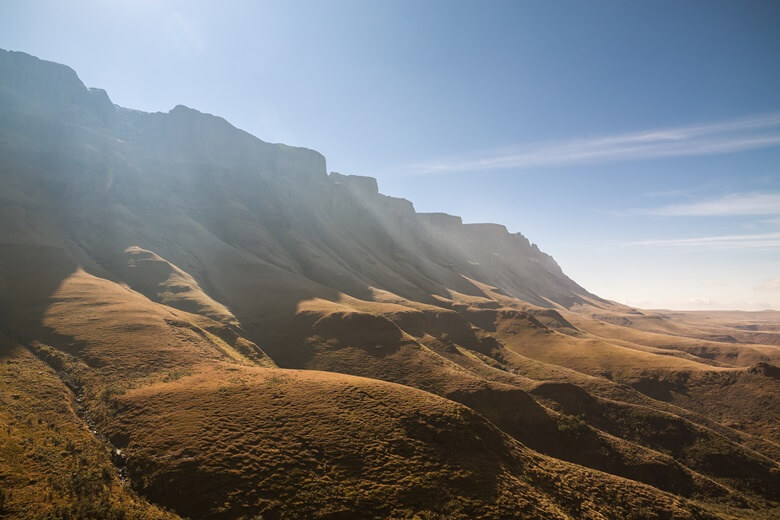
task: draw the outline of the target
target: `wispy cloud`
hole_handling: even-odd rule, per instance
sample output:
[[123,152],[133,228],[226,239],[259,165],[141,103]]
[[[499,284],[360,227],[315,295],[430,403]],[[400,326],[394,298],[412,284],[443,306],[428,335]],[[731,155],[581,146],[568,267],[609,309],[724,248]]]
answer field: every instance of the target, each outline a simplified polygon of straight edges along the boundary
[[674,204],[640,211],[641,213],[664,216],[727,216],[750,215],[780,215],[780,193],[735,193],[707,200],[681,204]]
[[775,248],[780,247],[780,232],[773,233],[728,235],[700,237],[677,239],[646,240],[640,241],[628,242],[623,245],[634,246],[674,247],[715,248],[727,249],[734,248]]
[[595,138],[522,145],[475,154],[471,156],[412,164],[410,170],[419,173],[440,173],[555,166],[599,162],[717,154],[780,146],[780,112],[760,116],[709,124],[652,130],[641,132]]
[[773,279],[768,279],[763,282],[754,288],[761,290],[780,291],[780,278],[775,278]]
[[691,304],[696,306],[707,307],[712,306],[716,304],[712,299],[705,297],[698,296],[696,297],[691,297],[686,301]]

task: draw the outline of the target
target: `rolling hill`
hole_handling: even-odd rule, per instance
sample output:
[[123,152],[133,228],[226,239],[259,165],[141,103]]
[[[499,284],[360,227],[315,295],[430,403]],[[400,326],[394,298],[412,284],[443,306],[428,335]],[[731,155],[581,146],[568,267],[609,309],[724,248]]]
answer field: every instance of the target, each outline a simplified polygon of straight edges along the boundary
[[780,312],[711,314],[637,310],[597,297],[566,276],[556,262],[522,235],[497,224],[467,224],[454,215],[416,213],[411,202],[381,194],[374,178],[327,172],[325,159],[316,151],[264,142],[216,117],[179,105],[167,113],[146,113],[115,106],[103,90],[85,88],[72,69],[18,52],[0,50],[0,514],[13,518],[770,518],[780,515]]

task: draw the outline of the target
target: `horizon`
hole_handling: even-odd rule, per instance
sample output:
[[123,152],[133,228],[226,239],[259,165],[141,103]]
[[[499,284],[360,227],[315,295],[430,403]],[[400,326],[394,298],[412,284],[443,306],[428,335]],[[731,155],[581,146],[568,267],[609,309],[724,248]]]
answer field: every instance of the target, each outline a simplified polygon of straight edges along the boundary
[[[329,170],[377,178],[382,193],[409,199],[419,212],[444,212],[461,216],[465,222],[496,222],[524,235],[556,259],[568,276],[599,296],[637,307],[675,310],[780,309],[780,73],[774,61],[780,42],[775,26],[780,8],[767,1],[750,10],[724,3],[710,4],[706,16],[692,4],[667,3],[638,6],[575,5],[566,13],[554,6],[496,4],[483,11],[464,4],[399,4],[375,6],[381,14],[357,3],[342,2],[336,11],[309,4],[304,18],[296,18],[295,4],[233,4],[231,14],[244,10],[231,34],[255,51],[270,47],[254,67],[219,62],[239,52],[225,38],[224,14],[204,3],[92,4],[92,9],[42,2],[61,16],[39,17],[29,4],[4,5],[0,46],[71,66],[88,87],[104,88],[114,103],[131,109],[166,111],[179,103],[220,117],[263,140],[315,149],[327,157]],[[304,88],[305,81],[317,67],[333,68],[364,82],[326,81]],[[572,32],[558,42],[543,31],[553,21]],[[152,36],[134,49],[121,37],[134,31]],[[406,23],[412,43],[394,41],[395,30]],[[324,28],[352,28],[354,33],[321,38]],[[256,35],[249,21],[259,16],[268,32]],[[605,12],[626,23],[626,29],[603,20]],[[371,45],[383,50],[382,60],[371,60]],[[530,67],[542,71],[528,80],[524,72]],[[250,87],[272,77],[258,92]],[[337,114],[349,114],[355,121],[340,121]],[[463,28],[476,28],[463,42]],[[582,88],[569,88],[571,80],[579,80]],[[95,32],[80,30],[86,20]],[[478,98],[482,107],[463,103]],[[287,61],[299,58],[302,70]],[[453,5],[442,19],[443,5]],[[431,73],[431,63],[444,70]]]

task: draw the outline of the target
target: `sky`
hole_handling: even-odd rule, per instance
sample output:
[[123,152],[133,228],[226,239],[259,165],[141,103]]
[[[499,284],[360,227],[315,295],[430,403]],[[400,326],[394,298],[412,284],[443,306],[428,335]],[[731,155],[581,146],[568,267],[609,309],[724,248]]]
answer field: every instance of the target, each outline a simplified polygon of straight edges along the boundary
[[179,103],[220,116],[264,140],[314,148],[326,156],[329,170],[377,177],[382,192],[411,200],[418,211],[441,211],[462,216],[465,222],[498,222],[524,235],[554,257],[570,277],[600,296],[643,308],[780,310],[780,1],[508,1],[404,0],[232,1],[226,2],[143,0],[3,1],[0,5],[0,48],[18,50],[73,67],[87,86],[104,88],[117,105],[153,112],[167,111]]

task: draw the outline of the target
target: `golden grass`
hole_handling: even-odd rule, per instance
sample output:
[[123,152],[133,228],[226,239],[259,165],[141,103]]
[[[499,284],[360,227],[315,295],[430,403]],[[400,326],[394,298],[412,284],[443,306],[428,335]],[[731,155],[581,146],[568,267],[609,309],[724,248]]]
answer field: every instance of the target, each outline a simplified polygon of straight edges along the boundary
[[[94,425],[126,449],[132,482],[149,498],[189,516],[204,511],[227,517],[263,512],[266,517],[322,514],[336,517],[360,510],[370,516],[501,517],[521,511],[531,517],[606,517],[641,511],[641,517],[665,513],[707,515],[686,500],[690,498],[727,517],[756,507],[767,514],[777,509],[771,492],[778,466],[743,445],[771,455],[775,426],[760,409],[772,405],[776,392],[769,384],[763,394],[753,386],[765,374],[712,366],[709,360],[653,342],[674,336],[611,325],[565,311],[534,307],[483,285],[485,297],[453,292],[421,303],[374,288],[366,300],[336,292],[287,294],[276,308],[270,295],[251,305],[258,316],[249,328],[255,332],[279,319],[267,337],[271,354],[285,366],[328,371],[332,374],[256,368],[275,364],[197,285],[156,254],[132,250],[168,277],[144,290],[150,296],[74,267],[39,302],[41,329],[27,328],[28,345],[83,393],[83,402]],[[554,399],[537,391],[543,381],[572,383],[601,398],[595,411],[568,408],[567,395]],[[254,280],[244,289],[284,291],[287,275],[271,276]],[[362,448],[373,443],[366,435],[415,447],[397,454],[384,442],[373,455]],[[427,435],[404,427],[422,414]],[[199,301],[195,308],[167,298],[176,293]],[[742,402],[748,396],[760,396],[752,416]],[[719,459],[737,470],[723,474]],[[530,448],[568,462],[539,457]],[[543,461],[529,474],[528,460]],[[581,483],[604,490],[594,496]],[[716,390],[729,387],[738,399]],[[718,412],[715,402],[733,402]],[[186,286],[179,294],[164,288]],[[357,379],[335,373],[347,373],[372,379]]]
[[[686,354],[698,357],[700,361],[706,363],[712,360],[734,366],[748,366],[760,362],[768,362],[777,364],[780,360],[780,348],[770,345],[750,344],[740,344],[733,340],[727,341],[712,341],[713,336],[725,339],[735,333],[735,328],[721,325],[708,334],[703,334],[698,330],[682,326],[675,320],[655,318],[638,319],[633,315],[616,315],[612,316],[614,322],[595,319],[575,313],[567,313],[571,321],[583,330],[606,341],[629,343],[633,346],[653,347],[666,350],[670,353]],[[716,329],[721,334],[714,334]],[[603,319],[607,317],[600,314]]]
[[62,382],[52,368],[34,357],[29,351],[0,334],[0,517],[9,519],[38,518],[172,519],[176,517],[141,499],[126,485],[120,482],[119,472],[112,462],[109,447],[90,433],[76,413],[79,406],[73,394]]
[[226,307],[206,294],[194,278],[183,270],[172,264],[155,253],[132,245],[124,251],[125,255],[118,263],[116,271],[133,289],[160,303],[192,313],[202,315],[219,322],[232,325],[238,325],[238,321]]
[[207,512],[214,517],[261,514],[265,519],[297,515],[315,518],[347,516],[358,510],[362,518],[515,518],[629,518],[638,510],[652,518],[665,514],[680,518],[709,518],[704,510],[648,487],[542,457],[520,446],[466,407],[408,387],[330,373],[225,366],[171,383],[159,383],[126,393],[117,399],[117,420],[107,429],[112,440],[126,448],[130,472],[152,499],[187,515]]

